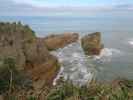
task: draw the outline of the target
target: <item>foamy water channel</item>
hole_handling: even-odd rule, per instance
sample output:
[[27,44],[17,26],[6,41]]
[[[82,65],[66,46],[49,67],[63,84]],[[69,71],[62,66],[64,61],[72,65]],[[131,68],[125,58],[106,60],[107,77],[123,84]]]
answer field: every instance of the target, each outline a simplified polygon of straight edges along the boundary
[[71,80],[74,84],[83,85],[87,84],[88,83],[94,78],[95,78],[96,74],[97,74],[96,65],[95,66],[94,62],[98,62],[103,63],[111,60],[111,56],[116,53],[120,53],[120,51],[114,49],[110,49],[106,48],[102,50],[101,54],[98,56],[92,56],[94,57],[87,56],[85,55],[83,50],[80,44],[80,42],[75,42],[77,43],[73,43],[61,49],[59,49],[56,51],[55,51],[51,53],[58,57],[60,64],[61,62],[61,67],[60,71],[53,84],[55,85],[57,80],[61,77],[62,77],[66,80]]

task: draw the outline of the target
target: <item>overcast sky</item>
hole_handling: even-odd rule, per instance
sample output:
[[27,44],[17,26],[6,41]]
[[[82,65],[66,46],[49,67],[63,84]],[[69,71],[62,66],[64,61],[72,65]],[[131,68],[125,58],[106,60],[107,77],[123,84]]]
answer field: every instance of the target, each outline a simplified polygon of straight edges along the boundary
[[133,0],[0,0],[0,16],[32,16],[55,15],[86,15],[103,14],[107,13],[109,14],[126,15],[131,16],[129,15],[133,14]]

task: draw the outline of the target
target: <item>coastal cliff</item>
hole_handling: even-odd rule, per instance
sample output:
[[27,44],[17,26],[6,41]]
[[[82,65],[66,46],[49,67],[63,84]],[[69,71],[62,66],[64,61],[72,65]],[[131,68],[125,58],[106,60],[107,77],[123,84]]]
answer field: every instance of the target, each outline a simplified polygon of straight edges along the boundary
[[23,25],[20,23],[0,23],[0,59],[11,58],[12,58],[15,60],[16,64],[18,70],[23,70],[29,73],[33,80],[44,80],[49,83],[52,83],[53,78],[55,77],[60,67],[57,58],[50,54],[45,45],[45,44],[42,43],[41,39],[39,39],[35,36],[35,32],[30,29],[27,25]]
[[52,35],[45,37],[40,38],[36,36],[34,31],[28,26],[27,25],[23,25],[19,22],[20,23],[0,23],[0,59],[11,58],[15,60],[16,68],[19,70],[23,70],[26,72],[27,72],[34,82],[40,81],[41,80],[50,85],[57,74],[60,68],[60,65],[57,58],[54,56],[50,54],[50,51],[65,47],[65,46],[74,42],[78,41],[79,35],[76,33],[66,33],[58,35]]
[[[86,35],[81,39],[81,46],[78,40],[79,40],[79,35],[76,33],[68,33],[57,35],[53,35],[42,38],[36,36],[34,31],[31,30],[29,26],[23,25],[19,22],[20,23],[0,23],[0,100],[88,100],[92,99],[103,100],[132,100],[133,96],[133,81],[125,79],[117,79],[109,83],[103,82],[103,84],[93,80],[88,84],[84,85],[83,87],[73,84],[71,80],[65,80],[61,78],[57,81],[60,83],[53,87],[52,84],[53,80],[59,71],[61,66],[59,62],[57,57],[53,56],[50,51],[57,50],[57,49],[66,47],[66,51],[70,50],[69,54],[66,55],[71,57],[75,60],[68,59],[71,63],[75,62],[80,65],[84,69],[81,63],[74,59],[76,56],[79,60],[77,53],[71,51],[72,49],[67,49],[72,47],[73,44],[69,46],[68,45],[74,42],[78,42],[79,45],[74,46],[75,50],[80,51],[83,47],[85,54],[91,56],[95,55],[99,55],[103,46],[101,42],[101,33],[98,32]],[[81,71],[86,73],[86,69],[84,70],[81,69]],[[82,63],[84,59],[80,59]],[[81,48],[76,48],[82,46]],[[66,64],[67,68],[69,66]],[[79,67],[78,65],[74,67]],[[87,63],[89,63],[88,61],[87,59]],[[80,57],[83,58],[83,56]]]
[[[57,74],[60,68],[60,65],[57,58],[54,56],[50,54],[50,51],[65,47],[66,46],[71,43],[76,42],[79,40],[79,36],[78,33],[67,33],[56,35],[51,35],[43,38],[39,38],[36,36],[34,31],[30,29],[30,27],[26,25],[22,25],[19,21],[19,23],[0,23],[0,59],[2,59],[10,57],[14,59],[18,70],[25,70],[31,76],[34,81],[41,80],[45,80],[46,82],[51,84],[53,80]],[[102,47],[101,44],[101,34],[97,32],[96,33],[90,34],[86,36],[84,36],[81,40],[82,43],[81,43],[84,50],[86,54],[91,55],[97,55],[99,54]]]

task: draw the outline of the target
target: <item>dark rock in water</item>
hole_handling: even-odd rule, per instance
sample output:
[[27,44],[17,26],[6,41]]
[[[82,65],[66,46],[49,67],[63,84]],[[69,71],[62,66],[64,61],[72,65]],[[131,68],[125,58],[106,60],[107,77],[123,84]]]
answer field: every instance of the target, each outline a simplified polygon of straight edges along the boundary
[[59,68],[59,64],[57,58],[50,54],[42,40],[37,38],[35,35],[35,33],[27,26],[25,26],[20,23],[0,23],[0,59],[8,58],[9,57],[14,59],[16,63],[17,69],[22,70],[26,70],[24,71],[29,72],[33,79],[34,80],[46,80],[46,82],[52,83],[53,78],[55,77],[60,67]]
[[102,43],[101,42],[101,33],[100,32],[96,32],[96,33],[89,34],[85,36],[81,39],[81,44],[84,51],[86,55],[99,55],[101,51],[101,50],[103,47]]
[[65,34],[53,35],[49,36],[45,38],[44,39],[46,47],[47,45],[48,50],[54,50],[65,47],[67,45],[77,41],[79,39],[79,35],[76,33],[63,33]]

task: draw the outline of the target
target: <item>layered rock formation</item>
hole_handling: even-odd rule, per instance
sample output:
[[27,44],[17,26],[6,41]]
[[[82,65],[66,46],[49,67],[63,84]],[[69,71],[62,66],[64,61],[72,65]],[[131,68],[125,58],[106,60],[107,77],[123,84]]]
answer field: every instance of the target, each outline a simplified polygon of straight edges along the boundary
[[57,58],[50,54],[46,47],[45,48],[45,44],[40,40],[42,39],[37,39],[35,43],[28,45],[30,44],[26,44],[25,48],[26,52],[25,51],[26,59],[26,68],[25,66],[26,71],[28,71],[31,75],[33,79],[33,80],[37,81],[38,80],[46,80],[46,83],[50,83],[51,85],[51,83],[55,77],[59,70],[60,66],[58,62]]
[[2,59],[10,57],[14,59],[16,63],[17,69],[21,70],[25,70],[29,73],[33,80],[46,80],[46,82],[51,83],[52,80],[56,75],[60,67],[59,68],[59,64],[57,58],[50,54],[46,47],[44,43],[42,43],[41,39],[37,39],[34,32],[27,26],[24,26],[20,23],[11,23],[13,24],[7,23],[0,23],[0,59]]
[[45,38],[44,37],[44,41],[49,51],[50,50],[54,50],[65,47],[67,45],[77,41],[79,37],[80,36],[76,33],[63,33],[65,34],[53,35],[49,36]]
[[[29,74],[35,82],[36,81],[41,80],[46,81],[47,84],[52,83],[53,80],[57,74],[59,70],[60,66],[58,62],[57,58],[50,54],[51,53],[47,50],[56,50],[56,49],[65,47],[65,46],[74,42],[78,41],[79,35],[76,33],[68,33],[57,35],[53,35],[43,38],[38,38],[36,37],[34,32],[27,26],[25,26],[20,23],[11,23],[13,24],[7,23],[0,23],[0,59],[2,59],[10,57],[14,59],[16,63],[17,69],[22,70],[24,70],[29,73]],[[87,55],[99,55],[102,48],[101,39],[101,34],[98,32],[84,36],[81,40],[81,43],[84,50]]]
[[96,32],[96,33],[89,34],[85,36],[81,39],[81,44],[84,51],[86,55],[99,55],[101,51],[101,50],[103,47],[102,43],[101,42],[101,33],[100,32]]
[[0,23],[0,57],[1,59],[5,57],[5,58],[10,57],[14,58],[18,67],[16,68],[21,69],[23,69],[25,65],[26,58],[24,52],[25,52],[24,47],[25,44],[28,43],[33,43],[31,42],[35,41],[35,36],[33,31],[28,28],[30,27],[26,26],[22,26],[21,23],[16,24],[16,23],[11,24],[9,23]]

